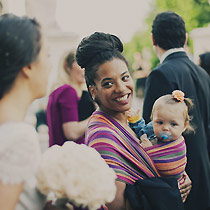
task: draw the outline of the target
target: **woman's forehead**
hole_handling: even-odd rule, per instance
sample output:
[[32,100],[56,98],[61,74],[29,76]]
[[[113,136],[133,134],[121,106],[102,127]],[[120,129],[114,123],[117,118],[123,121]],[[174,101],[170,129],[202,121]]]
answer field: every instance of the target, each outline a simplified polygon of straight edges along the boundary
[[128,69],[127,65],[126,64],[123,60],[117,59],[113,59],[113,60],[105,62],[105,63],[99,66],[97,73],[98,77],[111,77],[120,76],[124,74],[125,72],[129,72]]

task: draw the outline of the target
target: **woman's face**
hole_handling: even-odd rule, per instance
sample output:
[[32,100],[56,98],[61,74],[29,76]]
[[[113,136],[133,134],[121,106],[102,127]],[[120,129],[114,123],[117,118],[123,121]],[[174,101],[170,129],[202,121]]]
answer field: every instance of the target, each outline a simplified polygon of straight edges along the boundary
[[95,86],[90,87],[90,92],[92,93],[93,99],[94,97],[99,101],[99,105],[101,109],[107,113],[114,114],[117,112],[122,113],[130,109],[132,102],[134,87],[133,81],[130,74],[127,66],[125,62],[119,59],[114,58],[113,60],[106,62],[100,66],[97,72],[97,77],[95,80]]
[[31,65],[33,73],[32,78],[31,87],[35,98],[39,98],[45,96],[46,92],[47,92],[48,82],[49,75],[51,66],[50,65],[48,49],[47,40],[44,38],[43,38],[41,43],[41,47],[37,60],[33,63]]
[[85,82],[84,70],[78,65],[76,61],[72,64],[72,66],[70,70],[69,68],[71,80],[73,80],[75,83],[81,85],[79,84],[84,84]]

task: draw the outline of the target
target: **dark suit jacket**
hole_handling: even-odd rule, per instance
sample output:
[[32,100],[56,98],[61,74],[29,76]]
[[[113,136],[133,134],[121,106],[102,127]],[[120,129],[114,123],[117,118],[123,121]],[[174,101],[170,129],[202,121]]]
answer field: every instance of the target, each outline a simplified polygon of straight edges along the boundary
[[185,208],[189,210],[203,210],[210,206],[210,163],[208,154],[207,145],[210,141],[210,77],[204,70],[193,63],[188,57],[185,52],[177,52],[171,54],[156,68],[152,71],[147,79],[146,84],[143,111],[143,116],[147,124],[150,120],[150,117],[153,104],[157,98],[163,95],[172,93],[172,91],[178,89],[183,91],[185,95],[193,100],[194,106],[190,114],[193,118],[191,122],[196,128],[195,134],[186,134],[184,135],[187,147],[187,164],[186,171],[192,181],[192,189],[190,195],[189,195],[185,204]]

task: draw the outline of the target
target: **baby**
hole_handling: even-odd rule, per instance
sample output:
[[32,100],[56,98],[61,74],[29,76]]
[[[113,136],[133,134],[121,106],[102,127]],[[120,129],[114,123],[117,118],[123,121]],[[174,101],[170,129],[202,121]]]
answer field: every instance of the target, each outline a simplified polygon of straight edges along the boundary
[[[194,131],[190,123],[189,111],[193,104],[189,98],[185,98],[183,92],[179,90],[175,90],[170,94],[162,96],[156,100],[153,106],[151,117],[152,121],[148,124],[144,126],[144,120],[139,118],[131,112],[129,112],[128,117],[129,124],[130,126],[141,140],[141,145],[147,152],[153,160],[161,176],[166,176],[175,177],[181,184],[185,176],[183,176],[187,160],[186,155],[186,147],[184,138],[182,135],[183,132],[188,131]],[[152,135],[152,127],[153,125],[154,135]],[[148,139],[146,134],[149,134],[149,139]]]

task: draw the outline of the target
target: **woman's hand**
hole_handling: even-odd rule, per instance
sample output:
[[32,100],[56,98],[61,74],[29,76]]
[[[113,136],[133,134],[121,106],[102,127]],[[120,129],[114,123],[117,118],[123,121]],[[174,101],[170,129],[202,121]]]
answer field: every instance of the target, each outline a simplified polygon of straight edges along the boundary
[[107,203],[106,206],[107,206],[109,210],[124,210],[126,209],[125,206],[124,193],[126,185],[125,183],[119,181],[115,181],[117,189],[116,193],[115,198],[111,203]]
[[187,197],[189,194],[192,187],[192,183],[189,177],[185,171],[183,175],[184,177],[184,183],[182,184],[178,183],[178,184],[180,191],[183,202],[183,203],[185,202]]

